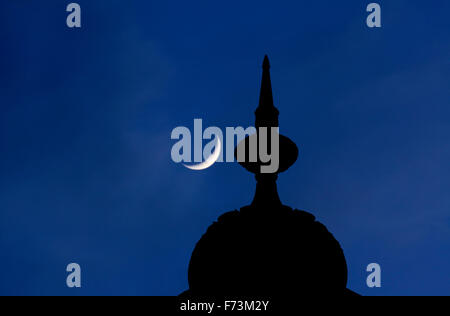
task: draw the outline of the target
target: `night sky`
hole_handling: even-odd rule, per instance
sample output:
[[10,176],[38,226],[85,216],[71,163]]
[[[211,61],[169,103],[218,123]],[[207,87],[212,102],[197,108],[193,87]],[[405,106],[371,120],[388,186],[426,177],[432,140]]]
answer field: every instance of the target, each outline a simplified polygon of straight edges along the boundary
[[[278,178],[279,195],[284,204],[313,213],[334,235],[343,248],[349,268],[349,288],[364,295],[450,295],[450,19],[450,2],[445,0],[426,1],[410,0],[382,1],[382,29],[371,29],[366,26],[366,6],[372,1],[147,1],[91,0],[77,1],[82,7],[82,29],[69,29],[66,25],[66,0],[16,1],[9,0],[0,3],[0,295],[176,295],[187,289],[187,268],[193,247],[207,228],[220,214],[250,204],[255,190],[255,178],[236,163],[217,163],[205,171],[192,171],[172,162],[170,132],[177,126],[193,127],[193,118],[202,118],[204,126],[253,126],[264,54],[270,55],[274,101],[280,112],[280,131],[297,143],[301,154],[296,164]],[[82,267],[82,289],[69,289],[66,285],[66,266],[74,261]],[[382,267],[382,288],[372,290],[366,286],[366,266],[374,261]]]

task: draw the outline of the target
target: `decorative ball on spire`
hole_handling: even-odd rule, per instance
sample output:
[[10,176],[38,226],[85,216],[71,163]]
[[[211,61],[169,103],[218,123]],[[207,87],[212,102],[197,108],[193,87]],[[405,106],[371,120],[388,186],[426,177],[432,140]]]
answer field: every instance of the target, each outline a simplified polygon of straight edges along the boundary
[[[267,55],[266,55],[262,66],[263,70],[260,93],[259,104],[255,112],[255,126],[257,130],[257,134],[249,136],[240,143],[238,145],[235,152],[235,156],[237,157],[240,150],[246,153],[245,161],[240,161],[239,163],[250,172],[256,174],[260,174],[261,166],[265,164],[259,160],[252,163],[249,157],[250,148],[250,144],[253,140],[257,145],[257,151],[259,154],[259,146],[260,128],[265,128],[269,129],[266,135],[270,135],[270,128],[274,128],[279,127],[279,120],[278,122],[279,113],[278,109],[274,106],[270,73],[270,63]],[[279,142],[279,167],[275,173],[277,174],[285,171],[294,164],[298,157],[298,149],[295,143],[288,138],[277,133]],[[271,148],[270,140],[270,136],[267,139],[267,148]]]

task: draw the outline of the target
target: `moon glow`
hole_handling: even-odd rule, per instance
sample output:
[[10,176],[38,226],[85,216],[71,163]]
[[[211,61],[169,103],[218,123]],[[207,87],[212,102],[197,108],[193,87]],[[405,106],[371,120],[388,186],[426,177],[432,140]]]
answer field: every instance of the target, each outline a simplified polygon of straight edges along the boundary
[[211,166],[216,162],[220,155],[221,151],[221,142],[219,137],[217,137],[217,142],[213,152],[204,162],[194,165],[190,165],[182,164],[187,168],[193,170],[203,170],[210,167]]

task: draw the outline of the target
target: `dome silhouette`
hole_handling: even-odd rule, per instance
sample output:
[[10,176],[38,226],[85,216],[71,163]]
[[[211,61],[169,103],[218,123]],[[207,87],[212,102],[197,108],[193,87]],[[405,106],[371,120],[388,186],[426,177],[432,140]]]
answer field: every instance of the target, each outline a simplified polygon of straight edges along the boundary
[[[298,148],[289,138],[280,135],[279,155],[280,159],[280,168],[274,173],[260,173],[261,161],[240,163],[247,171],[254,173],[257,182],[255,196],[251,205],[224,214],[208,228],[197,244],[192,254],[188,272],[189,289],[183,295],[196,296],[231,296],[330,295],[344,295],[355,294],[347,289],[347,265],[343,251],[339,243],[323,224],[317,221],[312,214],[283,205],[279,199],[276,182],[279,173],[286,171],[296,160],[298,155]],[[278,109],[273,105],[269,58],[265,56],[263,64],[263,72],[259,105],[255,112],[256,120],[255,127],[278,127]],[[250,136],[237,145],[235,156],[240,147],[248,149]]]

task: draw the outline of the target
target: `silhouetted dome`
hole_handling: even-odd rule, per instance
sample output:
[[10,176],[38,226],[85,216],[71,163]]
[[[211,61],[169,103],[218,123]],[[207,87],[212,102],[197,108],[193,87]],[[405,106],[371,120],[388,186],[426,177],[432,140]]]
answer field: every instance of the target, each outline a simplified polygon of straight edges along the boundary
[[310,295],[318,292],[322,294],[329,292],[334,294],[345,291],[347,280],[347,267],[342,248],[330,232],[309,213],[292,209],[286,206],[268,212],[248,206],[240,210],[227,213],[221,216],[218,221],[212,224],[198,243],[192,255],[189,270],[189,282],[191,294],[200,295],[236,295],[305,294]]
[[[311,295],[340,295],[356,294],[346,289],[347,277],[347,265],[342,249],[337,241],[324,225],[316,221],[312,214],[282,205],[278,195],[276,182],[278,177],[278,173],[286,171],[298,158],[298,147],[288,138],[279,134],[279,168],[273,173],[263,173],[260,168],[266,163],[258,159],[253,163],[248,160],[239,162],[245,169],[254,174],[257,182],[255,196],[251,205],[223,215],[211,225],[197,244],[190,261],[188,277],[190,289],[184,294],[193,295],[220,296],[218,295],[237,296]],[[270,64],[266,55],[264,61],[259,105],[255,112],[255,127],[278,127],[278,109],[274,106],[269,69]],[[248,137],[238,144],[235,155],[242,150],[248,156],[251,137],[259,139],[260,131],[256,134]],[[271,138],[267,138],[266,148],[272,148]]]

